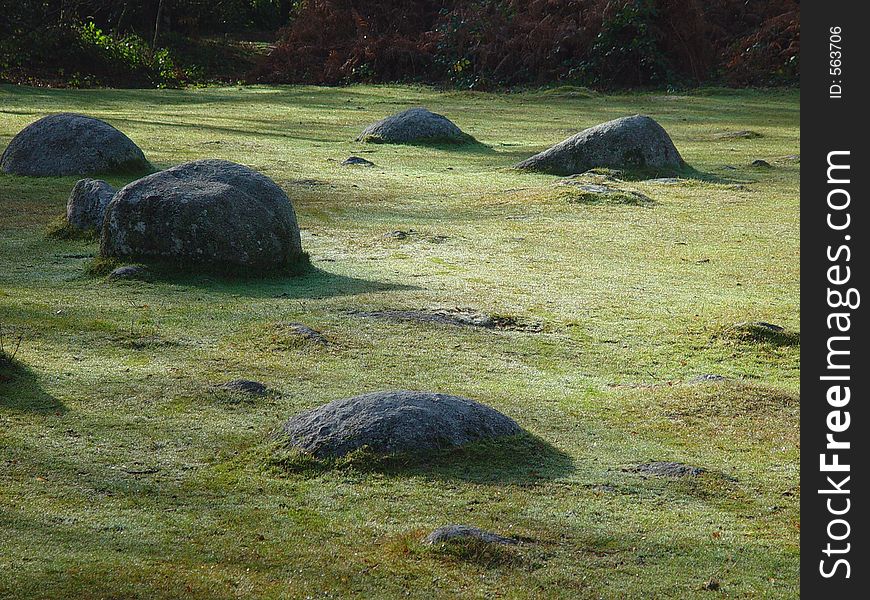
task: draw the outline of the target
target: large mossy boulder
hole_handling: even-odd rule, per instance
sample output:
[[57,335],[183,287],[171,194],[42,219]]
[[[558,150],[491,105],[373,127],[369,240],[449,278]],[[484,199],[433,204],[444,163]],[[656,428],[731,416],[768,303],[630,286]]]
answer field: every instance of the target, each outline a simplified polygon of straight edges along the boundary
[[654,120],[647,116],[635,115],[609,121],[587,129],[516,165],[520,169],[565,176],[582,173],[597,167],[665,173],[673,173],[684,168],[685,164],[667,132]]
[[74,113],[61,113],[45,117],[27,126],[12,139],[0,158],[0,170],[10,174],[32,176],[58,176],[124,172],[142,172],[152,170],[141,149],[123,133],[102,120]]
[[459,446],[480,440],[518,434],[522,431],[517,423],[494,409],[469,399],[438,393],[415,391],[381,391],[334,401],[291,418],[283,427],[283,432],[293,447],[319,458],[335,458],[363,448],[377,454],[411,453],[415,454]]
[[472,136],[465,133],[450,120],[442,115],[434,113],[425,108],[416,107],[392,115],[370,125],[358,137],[356,141],[374,143],[407,144],[472,144],[477,142]]
[[269,178],[245,166],[228,161],[208,159],[190,162],[150,175],[129,184],[116,193],[107,209],[101,235],[101,256],[140,261],[159,260],[187,267],[210,266],[220,269],[231,267],[261,271],[296,270],[305,264],[296,217],[292,204],[282,189]]

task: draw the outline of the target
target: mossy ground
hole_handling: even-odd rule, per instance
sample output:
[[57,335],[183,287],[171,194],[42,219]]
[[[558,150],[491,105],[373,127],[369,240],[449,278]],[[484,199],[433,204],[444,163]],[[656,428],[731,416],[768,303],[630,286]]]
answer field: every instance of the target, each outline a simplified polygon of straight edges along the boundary
[[[767,321],[799,333],[799,163],[782,158],[799,153],[799,92],[702,90],[695,94],[441,93],[417,87],[361,86],[345,88],[283,87],[217,88],[178,91],[58,90],[0,87],[0,149],[22,127],[47,113],[69,110],[105,118],[137,142],[157,168],[208,156],[246,163],[275,179],[293,199],[314,269],[298,277],[231,278],[209,274],[112,282],[84,274],[98,250],[96,241],[55,239],[45,236],[77,178],[0,177],[0,324],[24,336],[14,369],[0,380],[0,598],[214,598],[394,597],[621,598],[798,597],[799,546],[799,337],[786,344],[722,334],[735,323]],[[264,450],[279,424],[295,413],[336,398],[387,388],[427,389],[472,397],[505,412],[546,445],[540,456],[525,446],[462,450],[426,463],[274,468],[281,455]],[[673,185],[631,180],[631,187],[655,200],[650,207],[575,204],[515,191],[550,187],[556,177],[512,171],[509,166],[595,123],[634,113],[650,114],[662,124],[698,177]],[[401,108],[422,105],[447,116],[490,149],[368,145],[352,141],[367,124]],[[357,318],[350,311],[466,307],[543,324],[536,333]],[[446,523],[465,523],[535,541],[506,549],[424,547],[424,533]],[[704,475],[687,478],[646,477],[623,469],[660,459],[704,467]],[[302,322],[327,335],[330,345],[274,343],[274,323]],[[238,378],[258,379],[275,391],[261,398],[229,402],[214,391],[219,383]],[[377,163],[367,170],[339,166],[352,153]],[[737,382],[681,383],[703,373],[720,373]],[[716,139],[710,132],[759,131],[755,139]],[[747,166],[758,157],[776,166],[763,171]],[[399,229],[419,232],[402,240],[384,235]],[[130,180],[111,175],[116,188]]]

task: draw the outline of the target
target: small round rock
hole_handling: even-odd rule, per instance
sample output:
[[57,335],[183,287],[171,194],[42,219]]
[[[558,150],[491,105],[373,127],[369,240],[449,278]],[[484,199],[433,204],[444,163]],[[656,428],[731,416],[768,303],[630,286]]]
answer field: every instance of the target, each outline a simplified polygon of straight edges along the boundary
[[504,545],[512,545],[520,543],[516,539],[499,535],[479,528],[467,525],[448,525],[436,529],[429,534],[424,540],[425,544],[435,544],[460,540],[474,540],[488,543]]
[[268,390],[267,386],[264,384],[256,381],[244,379],[238,379],[226,383],[221,386],[223,389],[234,392],[239,392],[254,395],[265,395]]

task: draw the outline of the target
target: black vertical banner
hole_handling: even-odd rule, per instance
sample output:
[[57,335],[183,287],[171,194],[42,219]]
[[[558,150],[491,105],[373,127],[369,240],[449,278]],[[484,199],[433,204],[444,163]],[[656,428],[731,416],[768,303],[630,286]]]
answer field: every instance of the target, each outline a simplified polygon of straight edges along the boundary
[[869,98],[866,85],[870,34],[862,17],[866,4],[862,2],[816,0],[802,4],[801,87],[801,353],[801,592],[805,598],[866,598],[870,587],[870,534],[867,527],[870,430],[867,393],[870,376],[868,333],[864,292],[870,266],[866,249],[870,223],[866,207],[870,169]]

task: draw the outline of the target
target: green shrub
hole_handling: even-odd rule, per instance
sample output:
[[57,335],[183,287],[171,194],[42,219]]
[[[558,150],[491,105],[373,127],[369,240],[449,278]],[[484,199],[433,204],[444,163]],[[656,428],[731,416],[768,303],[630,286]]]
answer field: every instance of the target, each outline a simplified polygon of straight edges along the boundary
[[571,74],[592,85],[605,87],[662,86],[674,80],[673,69],[660,46],[656,30],[658,11],[652,0],[636,0],[628,3],[602,22],[601,28],[586,57]]
[[92,73],[99,79],[106,79],[105,83],[126,82],[135,86],[162,87],[177,87],[183,79],[183,74],[176,66],[168,50],[164,48],[151,48],[145,40],[136,34],[129,34],[122,37],[115,37],[101,30],[92,22],[75,26],[77,37],[79,58],[83,65],[93,64]]

